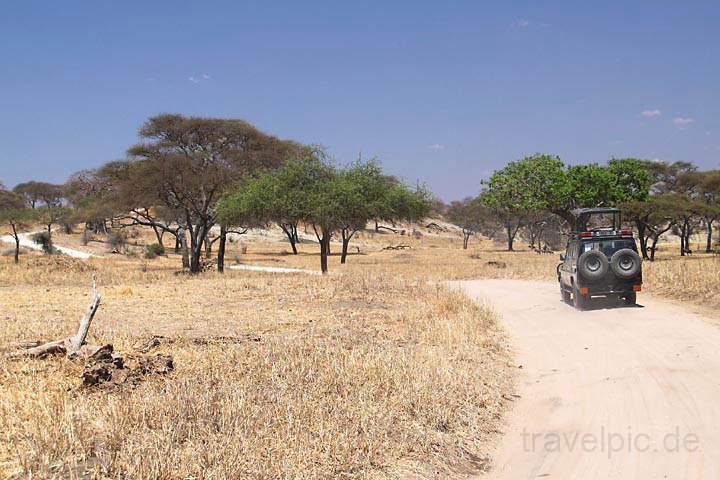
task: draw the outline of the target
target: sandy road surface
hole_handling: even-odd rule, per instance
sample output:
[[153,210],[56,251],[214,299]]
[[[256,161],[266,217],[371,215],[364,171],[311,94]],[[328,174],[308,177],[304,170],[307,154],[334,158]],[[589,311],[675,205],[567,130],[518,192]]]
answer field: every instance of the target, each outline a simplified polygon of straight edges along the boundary
[[503,437],[493,458],[494,468],[485,478],[514,479],[720,479],[720,327],[674,304],[639,294],[639,302],[643,307],[601,308],[581,313],[562,303],[557,285],[552,283],[503,280],[455,282],[473,298],[489,301],[502,318],[516,351],[520,374],[516,399]]
[[[57,245],[53,245],[56,250],[73,258],[86,259],[96,256],[89,253],[74,249]],[[42,250],[42,247],[30,238],[32,234],[19,234],[20,246],[34,250]],[[15,245],[15,240],[10,234],[5,236],[0,236],[0,242]]]

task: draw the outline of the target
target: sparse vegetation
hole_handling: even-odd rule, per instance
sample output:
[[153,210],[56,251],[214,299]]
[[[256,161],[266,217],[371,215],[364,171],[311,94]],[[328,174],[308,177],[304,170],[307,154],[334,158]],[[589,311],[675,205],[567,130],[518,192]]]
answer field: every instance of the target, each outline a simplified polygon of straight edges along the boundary
[[[0,424],[5,439],[2,466],[9,475],[32,472],[37,478],[83,471],[113,477],[158,478],[171,471],[173,478],[213,475],[223,477],[393,478],[401,472],[428,471],[446,478],[461,478],[465,472],[487,468],[487,456],[513,383],[505,339],[492,313],[458,294],[427,283],[426,262],[433,259],[430,249],[412,250],[422,258],[412,264],[396,262],[397,252],[383,252],[376,247],[376,253],[349,264],[341,275],[316,278],[243,272],[207,273],[201,278],[173,275],[176,259],[157,258],[142,271],[136,261],[117,257],[87,261],[36,256],[30,269],[19,269],[6,262],[0,269],[0,278],[13,295],[1,297],[2,306],[8,318],[0,346],[40,335],[50,340],[75,327],[79,312],[74,300],[86,293],[90,267],[97,276],[104,302],[91,332],[93,342],[112,341],[118,351],[129,351],[153,334],[174,339],[153,351],[173,354],[176,370],[167,376],[150,378],[134,388],[90,393],[79,389],[79,366],[70,361],[34,360],[1,363]],[[274,258],[300,266],[318,261],[313,245],[300,245],[300,255],[281,255],[281,244],[255,241],[247,260],[253,263]],[[370,233],[360,232],[361,242],[371,242]],[[29,376],[20,374],[29,367],[38,373]],[[43,305],[31,300],[42,292]],[[443,275],[438,265],[430,271]]]

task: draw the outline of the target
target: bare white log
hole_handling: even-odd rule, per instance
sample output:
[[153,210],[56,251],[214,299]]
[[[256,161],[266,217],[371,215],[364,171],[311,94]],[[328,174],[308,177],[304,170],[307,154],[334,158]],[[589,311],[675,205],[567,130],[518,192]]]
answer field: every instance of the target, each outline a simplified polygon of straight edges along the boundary
[[99,307],[100,303],[101,297],[97,290],[96,281],[94,274],[93,277],[92,298],[87,310],[80,322],[78,330],[75,336],[66,339],[54,341],[43,344],[39,342],[26,342],[27,348],[17,352],[12,352],[6,356],[10,358],[20,358],[24,357],[43,358],[50,355],[62,355],[71,354],[79,350],[84,344],[88,334],[92,320]]
[[92,296],[91,302],[85,314],[81,320],[78,330],[75,336],[70,339],[70,345],[71,349],[76,350],[80,348],[84,344],[89,331],[90,325],[100,304],[101,297],[97,290],[95,274],[93,275]]

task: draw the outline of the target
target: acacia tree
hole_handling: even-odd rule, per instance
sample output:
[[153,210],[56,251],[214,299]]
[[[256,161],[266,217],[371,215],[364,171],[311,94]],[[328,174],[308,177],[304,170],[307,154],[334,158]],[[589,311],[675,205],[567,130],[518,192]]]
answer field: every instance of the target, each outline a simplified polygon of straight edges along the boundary
[[605,206],[613,205],[619,202],[646,199],[651,182],[651,176],[645,167],[645,162],[635,159],[611,159],[606,166],[594,164],[565,166],[558,157],[542,154],[537,154],[509,164],[505,167],[493,173],[487,184],[486,204],[495,210],[505,223],[508,236],[508,249],[512,249],[512,241],[523,216],[542,210],[551,211],[572,225],[575,219],[571,212],[574,208]]
[[14,257],[14,262],[19,264],[20,242],[20,231],[28,227],[31,222],[34,218],[34,211],[28,207],[22,196],[5,190],[0,188],[0,224],[4,224],[10,227],[12,236],[15,242]]
[[481,197],[469,197],[459,201],[453,201],[447,207],[445,215],[448,221],[461,228],[463,233],[463,249],[467,249],[470,237],[486,229],[491,220],[491,215],[488,208],[484,205]]
[[59,205],[63,197],[63,186],[45,182],[29,181],[30,182],[20,183],[13,188],[14,192],[22,196],[30,207],[34,209],[41,205]]
[[702,213],[706,229],[706,253],[710,253],[713,251],[712,246],[713,224],[720,219],[720,170],[712,170],[714,171],[703,172],[699,184],[699,196],[704,205]]
[[[211,229],[217,223],[216,206],[223,194],[246,177],[259,169],[276,167],[297,147],[296,143],[283,141],[261,132],[243,120],[188,117],[175,114],[165,114],[150,118],[140,129],[140,136],[143,142],[129,149],[128,153],[140,164],[144,174],[154,184],[157,203],[181,214],[183,223],[180,230],[187,230],[190,238],[189,267],[191,273],[200,272],[203,245]],[[185,233],[180,233],[182,242]]]
[[71,211],[63,205],[63,200],[65,196],[65,191],[63,186],[45,182],[29,181],[31,182],[20,183],[14,187],[13,192],[23,197],[30,208],[38,210],[38,219],[46,226],[48,239],[50,240],[52,235],[52,226],[57,224],[68,218]]
[[343,244],[341,262],[346,263],[349,242],[355,234],[363,228],[382,211],[382,218],[390,218],[394,221],[418,219],[426,215],[429,207],[428,196],[424,189],[411,190],[400,183],[388,186],[377,162],[358,162],[345,169],[338,169],[331,165],[321,151],[306,151],[302,156],[293,159],[279,169],[265,173],[247,182],[234,192],[223,199],[218,208],[220,220],[229,224],[260,225],[272,222],[279,224],[293,245],[293,226],[296,235],[298,222],[303,222],[314,230],[320,249],[321,271],[327,273],[331,237],[339,231]]
[[[380,210],[386,211],[392,209],[392,205],[389,205],[390,197],[388,193],[385,178],[379,165],[374,161],[364,163],[360,161],[339,172],[335,181],[333,194],[339,211],[338,224],[342,243],[341,256],[341,264],[346,264],[349,244],[352,238],[358,231],[363,230],[371,219],[377,218]],[[388,188],[396,188],[396,185]]]
[[329,252],[329,243],[333,232],[339,225],[337,197],[334,190],[337,179],[337,171],[327,160],[322,152],[306,150],[301,155],[292,158],[281,168],[263,173],[255,178],[248,180],[222,199],[217,209],[218,220],[228,225],[266,225],[274,221],[282,226],[292,245],[295,249],[297,224],[302,221],[312,225],[318,239],[321,251],[321,269],[323,273],[327,272],[327,256]]

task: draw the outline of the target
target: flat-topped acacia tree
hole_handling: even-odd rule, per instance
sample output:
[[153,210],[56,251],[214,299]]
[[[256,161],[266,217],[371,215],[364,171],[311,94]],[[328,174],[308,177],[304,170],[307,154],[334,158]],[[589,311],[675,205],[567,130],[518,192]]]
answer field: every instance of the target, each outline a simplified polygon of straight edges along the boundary
[[189,268],[191,273],[200,272],[203,246],[212,227],[217,224],[216,207],[219,200],[230,188],[241,183],[245,178],[261,169],[271,169],[280,166],[282,161],[300,148],[295,142],[283,141],[262,132],[244,120],[190,117],[174,114],[164,114],[150,118],[141,128],[139,132],[142,142],[130,148],[128,153],[143,171],[143,177],[152,187],[157,204],[179,213],[190,237]]
[[29,207],[23,197],[15,193],[6,190],[0,186],[0,224],[7,225],[11,230],[11,235],[15,241],[14,258],[15,263],[19,263],[20,243],[20,231],[28,227],[35,218],[35,211]]
[[461,228],[463,233],[463,249],[467,249],[470,237],[484,230],[487,231],[494,230],[491,226],[494,222],[495,218],[491,214],[490,209],[483,204],[481,197],[471,197],[458,201],[453,201],[447,207],[445,214],[447,220]]
[[355,163],[343,169],[339,169],[330,164],[321,151],[307,151],[305,155],[291,159],[280,169],[266,173],[246,183],[222,201],[219,210],[221,220],[230,225],[244,225],[276,223],[282,228],[296,253],[297,226],[300,221],[312,226],[320,247],[321,272],[327,273],[331,237],[339,231],[342,241],[341,264],[346,262],[349,242],[356,233],[365,228],[369,221],[380,216],[397,220],[414,220],[422,218],[428,213],[430,204],[428,193],[423,189],[412,190],[398,183],[389,186],[379,166],[375,161]]

